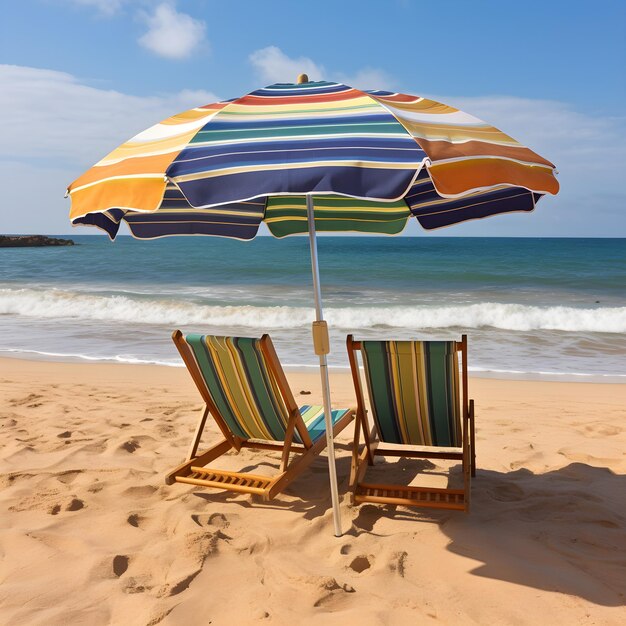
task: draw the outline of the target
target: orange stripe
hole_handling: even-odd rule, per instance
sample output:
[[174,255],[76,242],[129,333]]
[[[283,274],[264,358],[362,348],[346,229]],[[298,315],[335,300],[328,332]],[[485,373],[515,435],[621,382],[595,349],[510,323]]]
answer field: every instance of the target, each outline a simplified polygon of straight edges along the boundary
[[393,102],[394,104],[401,103],[417,103],[420,97],[397,93],[393,95],[389,96],[381,96],[374,94],[370,96],[382,102]]
[[548,192],[555,195],[559,189],[559,184],[552,171],[542,167],[521,164],[516,162],[502,159],[492,158],[490,159],[471,159],[446,163],[436,163],[429,167],[428,171],[438,192],[447,195],[455,195],[464,193],[472,189],[507,184],[524,187],[534,191]]
[[163,125],[172,125],[188,123],[188,122],[205,117],[208,120],[213,117],[210,112],[205,107],[200,109],[192,109],[172,116],[160,122]]
[[[423,99],[418,101],[407,101],[393,102],[392,107],[398,111],[417,112],[432,114],[446,114],[458,112],[460,110],[448,105],[427,99]],[[380,98],[381,102],[385,102],[383,98]]]
[[110,180],[71,193],[71,201],[70,220],[91,213],[99,212],[112,208],[126,208],[130,207],[141,210],[154,211],[160,206],[165,190],[166,184],[163,179],[132,179]]
[[71,184],[69,188],[70,191],[84,185],[105,180],[112,177],[121,176],[129,176],[147,174],[157,174],[164,176],[167,168],[178,154],[179,151],[147,157],[140,157],[128,159],[110,165],[94,166],[88,170]]
[[432,160],[436,161],[466,156],[498,156],[511,158],[532,163],[538,163],[553,167],[553,164],[528,148],[520,145],[514,146],[501,145],[478,141],[474,140],[460,143],[452,143],[444,140],[438,141],[433,141],[416,137],[417,142]]

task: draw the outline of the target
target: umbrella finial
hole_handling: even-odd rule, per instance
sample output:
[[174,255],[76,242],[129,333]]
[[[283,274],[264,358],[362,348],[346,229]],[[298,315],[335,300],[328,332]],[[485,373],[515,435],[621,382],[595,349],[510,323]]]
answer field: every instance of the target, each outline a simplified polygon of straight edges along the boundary
[[303,73],[299,75],[297,79],[297,84],[301,84],[310,82],[309,79],[308,75],[305,73]]

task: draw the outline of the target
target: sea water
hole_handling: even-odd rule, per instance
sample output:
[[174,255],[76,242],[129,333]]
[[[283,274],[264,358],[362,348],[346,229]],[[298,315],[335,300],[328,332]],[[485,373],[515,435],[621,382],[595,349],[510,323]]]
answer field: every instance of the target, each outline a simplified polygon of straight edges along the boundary
[[[469,337],[469,364],[471,372],[503,376],[574,378],[605,381],[626,380],[626,239],[504,238],[422,237],[319,237],[318,244],[324,309],[331,331],[330,366],[348,367],[344,338],[349,332],[362,339],[458,339],[463,332]],[[106,236],[74,236],[74,247],[0,249],[0,355],[41,358],[182,364],[170,337],[172,330],[253,337],[269,332],[285,366],[315,366],[309,327],[314,315],[308,238],[293,237],[279,241],[268,236],[245,242],[206,237],[180,237],[141,242],[125,236],[111,243]]]

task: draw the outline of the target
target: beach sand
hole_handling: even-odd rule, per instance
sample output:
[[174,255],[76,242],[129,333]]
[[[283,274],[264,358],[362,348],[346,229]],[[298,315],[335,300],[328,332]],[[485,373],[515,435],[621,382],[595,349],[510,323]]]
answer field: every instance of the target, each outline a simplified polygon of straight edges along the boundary
[[[0,359],[0,444],[1,448],[0,623],[13,625],[100,624],[342,624],[624,624],[626,612],[626,385],[471,379],[470,392],[476,403],[478,474],[473,484],[471,514],[366,505],[353,508],[346,493],[352,426],[344,431],[336,443],[345,536],[333,537],[325,455],[273,502],[178,484],[165,486],[164,473],[183,460],[202,407],[199,396],[185,369],[152,366],[59,363]],[[441,463],[393,461],[375,471],[403,481],[425,469],[429,483],[445,482]],[[298,402],[321,402],[317,373],[288,373]],[[277,464],[278,455],[256,450],[228,460],[231,465],[257,472]],[[349,373],[332,373],[334,406],[355,404]],[[210,422],[204,442],[217,437],[217,428]]]

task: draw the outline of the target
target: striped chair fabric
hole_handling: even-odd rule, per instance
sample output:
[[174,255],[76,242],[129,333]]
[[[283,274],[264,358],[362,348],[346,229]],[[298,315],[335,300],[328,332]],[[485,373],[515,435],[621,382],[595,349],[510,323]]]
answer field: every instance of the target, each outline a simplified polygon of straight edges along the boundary
[[[243,439],[261,439],[279,441],[284,441],[289,414],[274,376],[261,349],[260,339],[189,334],[185,338],[193,353],[213,403],[233,433]],[[312,440],[316,440],[325,433],[323,406],[305,405],[299,409]],[[334,410],[332,414],[333,424],[343,417],[348,410]],[[296,430],[293,441],[302,443]]]
[[448,447],[460,447],[462,442],[460,412],[458,359],[455,342],[434,341],[362,341],[362,351],[365,374],[373,417],[381,440],[388,443]]

